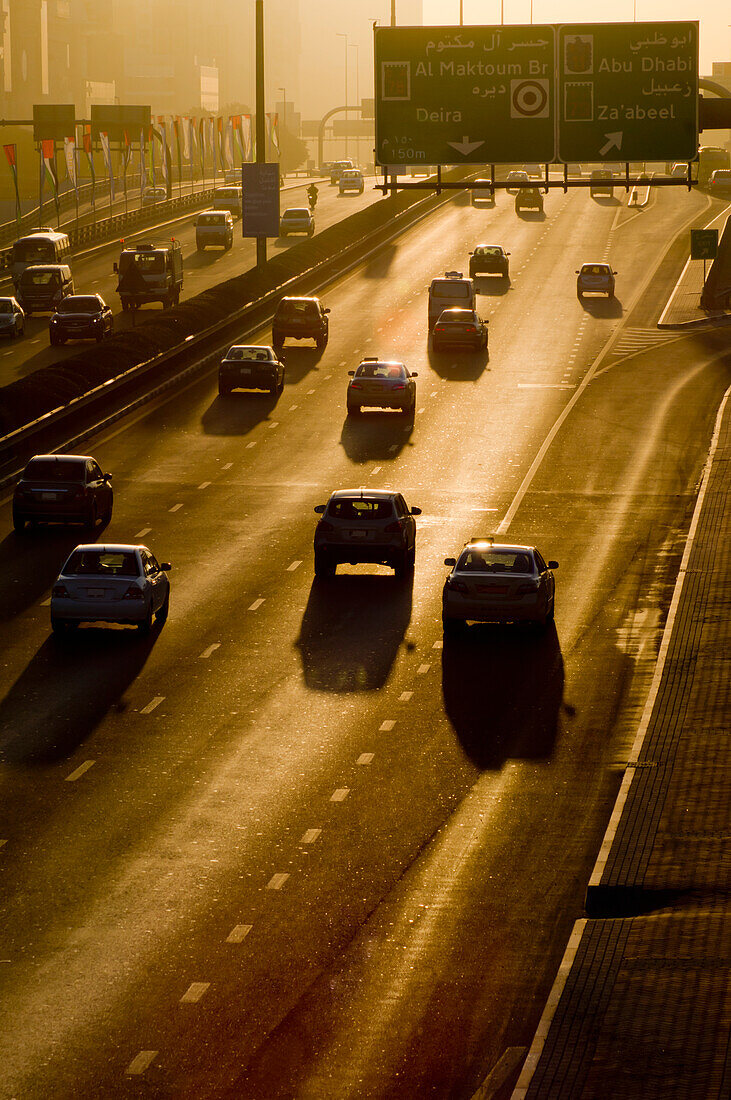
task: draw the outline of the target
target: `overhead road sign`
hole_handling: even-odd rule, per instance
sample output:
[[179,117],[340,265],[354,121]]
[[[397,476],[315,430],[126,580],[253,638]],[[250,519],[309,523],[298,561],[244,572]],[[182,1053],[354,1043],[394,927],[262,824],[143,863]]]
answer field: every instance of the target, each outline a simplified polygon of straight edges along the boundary
[[50,140],[63,142],[64,138],[73,136],[75,132],[75,104],[42,104],[33,106],[33,137],[35,142]]
[[698,22],[634,23],[565,25],[558,27],[558,154],[561,161],[638,161],[687,160],[696,156],[698,144]]
[[123,142],[125,131],[131,141],[137,141],[141,130],[147,135],[151,122],[151,109],[149,105],[100,104],[91,106],[91,129],[93,140],[98,140],[100,132],[107,132],[110,142]]
[[486,27],[374,27],[374,49],[376,84],[376,161],[380,164],[417,165],[421,164],[547,162],[555,160],[554,105],[555,69],[554,30],[551,26],[530,25]]

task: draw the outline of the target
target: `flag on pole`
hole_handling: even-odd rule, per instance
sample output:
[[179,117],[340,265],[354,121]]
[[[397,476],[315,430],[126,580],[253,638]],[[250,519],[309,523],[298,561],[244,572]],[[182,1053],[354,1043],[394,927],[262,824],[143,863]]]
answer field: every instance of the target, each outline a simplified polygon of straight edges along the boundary
[[14,183],[16,198],[16,222],[20,225],[21,209],[21,204],[18,183],[16,148],[16,144],[6,144],[4,147],[5,154],[12,173]]
[[126,173],[132,154],[132,148],[130,138],[126,128],[123,132],[123,142],[124,146],[123,155],[123,171]]
[[168,196],[170,192],[169,161],[167,137],[167,127],[165,122],[161,121],[160,126],[161,154],[161,169]]
[[55,160],[55,142],[52,138],[41,141],[41,152],[44,174],[44,178],[50,179],[56,201],[58,200],[58,175]]
[[84,152],[87,158],[92,185],[92,197],[91,195],[92,208],[95,208],[95,173],[91,140],[91,125],[88,123],[83,125],[82,140]]
[[242,144],[242,160],[248,163],[252,161],[253,157],[252,126],[252,116],[248,114],[240,116],[240,140]]
[[102,148],[102,152],[108,174],[110,191],[110,202],[114,201],[115,195],[114,176],[113,171],[110,146],[108,133],[100,130],[99,135]]
[[78,184],[76,168],[76,144],[75,137],[64,137],[64,150],[67,173],[78,198]]
[[140,194],[144,191],[147,179],[147,172],[145,150],[145,143],[144,128],[140,128],[139,141],[139,178]]
[[217,135],[217,140],[218,156],[219,162],[222,172],[225,170],[223,148],[224,139],[223,120],[223,116],[218,116],[216,121]]
[[278,112],[266,113],[267,127],[267,133],[269,144],[278,158],[280,154],[278,119]]

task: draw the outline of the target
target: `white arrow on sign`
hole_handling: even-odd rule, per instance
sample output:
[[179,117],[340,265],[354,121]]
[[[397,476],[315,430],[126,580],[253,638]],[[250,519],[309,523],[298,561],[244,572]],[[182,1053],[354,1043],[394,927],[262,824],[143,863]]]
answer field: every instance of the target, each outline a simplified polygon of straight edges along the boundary
[[466,156],[484,144],[484,140],[474,142],[470,142],[468,136],[464,135],[461,142],[446,142],[451,146],[461,153]]
[[617,132],[605,133],[605,137],[609,140],[599,149],[599,156],[605,156],[614,146],[619,151],[621,148],[623,133],[624,132],[621,131]]

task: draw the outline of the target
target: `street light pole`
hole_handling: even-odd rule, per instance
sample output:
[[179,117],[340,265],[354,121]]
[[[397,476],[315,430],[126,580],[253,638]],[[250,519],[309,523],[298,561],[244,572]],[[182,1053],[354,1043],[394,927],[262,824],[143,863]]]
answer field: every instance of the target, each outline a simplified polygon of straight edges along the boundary
[[345,42],[345,130],[345,153],[346,159],[348,154],[348,113],[347,109],[348,103],[348,35],[344,32],[336,32],[336,36],[344,38]]
[[[264,35],[263,0],[256,0],[256,31],[255,35],[256,43],[255,57],[256,61],[256,81],[255,98],[256,120],[256,164],[262,164],[266,162],[266,131],[265,108],[264,65]],[[265,236],[257,236],[256,242],[257,268],[261,269],[266,264],[267,252]]]
[[[356,88],[355,103],[356,105],[360,103],[359,90],[359,48],[358,44],[352,44],[351,48],[355,49],[356,53],[356,68],[355,72],[356,82]],[[356,163],[360,164],[359,149],[359,136],[356,132],[355,142],[356,146]],[[356,118],[356,126],[358,126],[358,121]]]
[[287,105],[286,100],[286,87],[279,87],[278,90],[282,91],[283,95],[282,106],[283,106],[282,115],[282,133],[280,137],[280,148],[279,152],[280,158],[280,176],[284,175],[281,170],[282,146],[282,140],[286,127],[286,109]]

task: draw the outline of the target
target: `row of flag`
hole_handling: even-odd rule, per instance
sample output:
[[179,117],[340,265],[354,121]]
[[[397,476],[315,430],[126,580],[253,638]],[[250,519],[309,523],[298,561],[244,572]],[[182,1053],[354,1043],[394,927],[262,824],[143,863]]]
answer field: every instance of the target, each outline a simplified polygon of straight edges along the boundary
[[[141,191],[148,183],[154,183],[157,156],[164,183],[169,186],[173,145],[181,179],[183,164],[189,165],[193,174],[197,160],[204,177],[207,164],[213,172],[233,169],[236,161],[246,164],[254,159],[254,146],[251,114],[230,115],[226,121],[223,116],[202,118],[157,116],[152,125],[133,136],[125,130],[122,146],[122,170],[125,177],[133,155],[133,142],[139,149],[139,184]],[[78,154],[84,152],[93,186],[95,181],[91,128],[90,124],[79,124],[74,135],[64,138],[64,159],[68,178],[78,194]],[[59,183],[56,161],[56,142],[51,139],[40,142],[41,190],[46,181],[57,200]],[[99,138],[112,201],[116,195],[109,134],[100,131]],[[277,113],[267,113],[266,118],[266,139],[274,156],[279,157],[279,130]],[[20,206],[18,185],[16,145],[4,145],[5,154],[14,179],[18,210]]]

